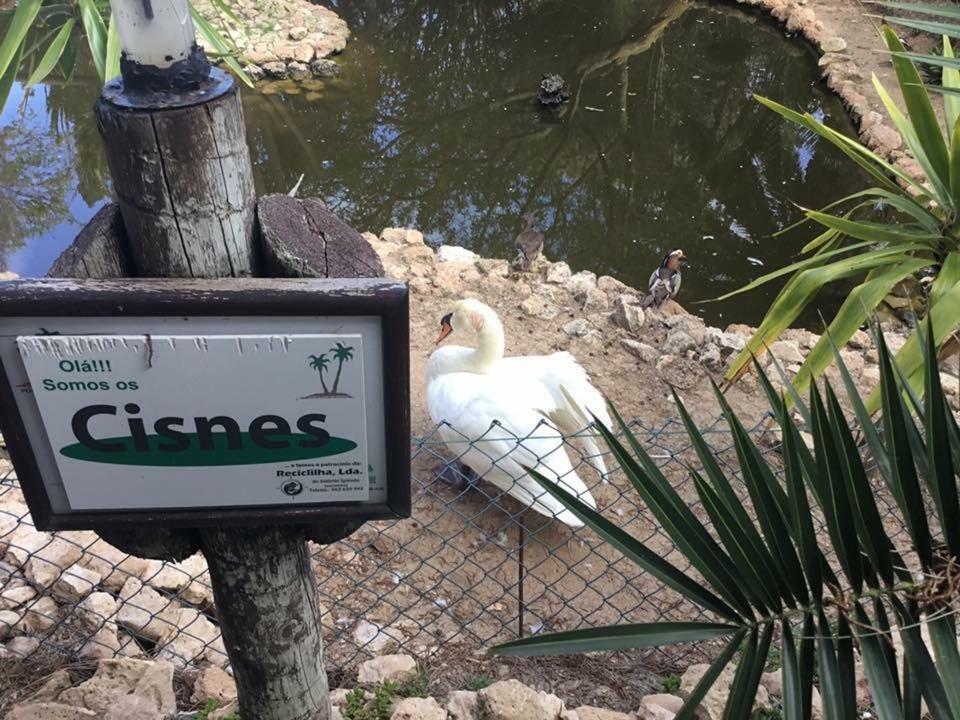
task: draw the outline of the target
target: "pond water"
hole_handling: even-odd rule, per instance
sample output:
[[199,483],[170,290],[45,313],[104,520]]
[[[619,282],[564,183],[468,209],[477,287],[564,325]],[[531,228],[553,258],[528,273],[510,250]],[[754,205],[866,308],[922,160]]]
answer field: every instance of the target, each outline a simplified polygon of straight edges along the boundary
[[[346,220],[362,231],[400,225],[419,227],[431,242],[465,245],[487,256],[513,257],[513,238],[522,228],[521,213],[536,210],[546,236],[547,256],[642,287],[666,250],[681,246],[689,257],[680,300],[712,322],[758,322],[775,289],[717,304],[693,304],[738,287],[795,256],[811,231],[772,238],[773,233],[800,217],[796,205],[817,206],[863,187],[864,181],[836,151],[755,103],[753,94],[764,95],[827,119],[845,132],[854,132],[838,100],[819,82],[815,53],[765,18],[720,4],[703,5],[674,0],[457,0],[334,0],[331,5],[355,31],[341,58],[342,76],[321,86],[273,85],[268,94],[245,91],[245,109],[258,193],[285,192],[304,174],[300,195],[320,195]],[[17,85],[0,120],[0,249],[6,267],[22,275],[41,275],[109,194],[109,179],[91,110],[98,88],[91,72],[68,85],[56,80],[27,94]],[[543,72],[558,72],[569,82],[572,98],[559,112],[538,109],[534,95]]]

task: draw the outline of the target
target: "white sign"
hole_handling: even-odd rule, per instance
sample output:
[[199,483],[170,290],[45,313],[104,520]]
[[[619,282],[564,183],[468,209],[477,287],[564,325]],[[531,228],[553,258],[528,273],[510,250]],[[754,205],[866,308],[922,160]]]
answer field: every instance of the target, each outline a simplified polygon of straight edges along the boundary
[[18,335],[17,345],[70,507],[74,510],[249,506],[365,501],[372,498],[366,415],[364,336],[359,333],[329,334],[144,335]]

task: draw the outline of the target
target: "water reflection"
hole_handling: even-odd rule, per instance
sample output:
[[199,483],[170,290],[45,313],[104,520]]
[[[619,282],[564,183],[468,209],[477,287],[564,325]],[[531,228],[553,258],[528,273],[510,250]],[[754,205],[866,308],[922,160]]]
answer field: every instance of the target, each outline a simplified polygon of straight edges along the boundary
[[[287,191],[304,172],[301,194],[319,194],[357,228],[376,230],[389,225],[419,226],[432,241],[466,245],[486,255],[509,257],[523,211],[537,210],[546,234],[548,255],[641,286],[666,248],[682,245],[691,259],[682,290],[686,304],[741,286],[768,267],[781,265],[799,249],[805,236],[771,239],[771,233],[798,218],[794,202],[813,207],[863,185],[836,153],[752,101],[754,92],[827,117],[836,127],[851,130],[838,101],[818,84],[815,57],[800,43],[785,39],[775,25],[734,8],[672,0],[583,2],[579,0],[460,0],[454,4],[423,0],[334,0],[332,5],[356,31],[341,61],[343,75],[326,84],[269,88],[273,94],[245,93],[245,107],[259,193]],[[97,90],[91,81],[47,88],[29,99],[24,121],[2,117],[0,132],[27,126],[37,150],[3,162],[0,171],[20,178],[17,162],[45,176],[45,224],[21,219],[3,236],[46,250],[18,260],[24,270],[40,274],[107,193],[105,167],[90,109]],[[539,110],[534,100],[537,84],[545,72],[558,72],[570,82],[572,100],[558,112]],[[755,295],[742,302],[696,307],[712,320],[758,321],[766,300]],[[66,163],[50,162],[55,147]]]

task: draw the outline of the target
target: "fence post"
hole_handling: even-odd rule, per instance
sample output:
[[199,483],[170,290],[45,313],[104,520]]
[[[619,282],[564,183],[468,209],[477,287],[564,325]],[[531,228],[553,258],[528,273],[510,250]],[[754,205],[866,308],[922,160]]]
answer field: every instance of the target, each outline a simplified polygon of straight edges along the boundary
[[[142,66],[124,49],[123,78],[108,82],[95,108],[123,221],[114,210],[104,210],[53,267],[59,274],[80,277],[153,276],[234,277],[257,274],[261,251],[256,247],[255,208],[252,174],[238,89],[233,77],[196,60],[203,52],[194,44],[175,73]],[[99,530],[101,537],[125,551],[146,558],[180,560],[202,550],[207,560],[223,639],[237,684],[240,715],[246,720],[329,720],[332,714],[324,665],[319,607],[306,539],[330,544],[357,529],[355,521],[322,527],[304,526],[187,529],[173,530],[144,528]],[[319,231],[281,239],[288,245],[278,254],[280,238],[263,240],[274,253],[290,262],[270,264],[277,275],[356,277],[383,276],[383,268],[370,245],[316,202],[308,207],[291,198],[264,203],[260,214],[320,218]],[[112,0],[115,17],[137,15],[140,29],[154,16],[141,14],[151,0]],[[296,258],[288,251],[298,245],[308,257]],[[318,250],[323,266],[309,259]]]

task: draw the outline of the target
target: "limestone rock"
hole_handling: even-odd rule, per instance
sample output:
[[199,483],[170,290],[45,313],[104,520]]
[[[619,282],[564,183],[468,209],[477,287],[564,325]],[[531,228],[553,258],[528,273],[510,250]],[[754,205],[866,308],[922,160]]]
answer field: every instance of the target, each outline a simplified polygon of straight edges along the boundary
[[630,714],[591,706],[582,706],[574,709],[578,720],[633,720]]
[[102,578],[101,583],[103,587],[114,592],[119,592],[123,585],[129,577],[140,577],[148,565],[147,560],[128,555],[102,540],[99,539],[87,548],[78,562],[82,566],[99,573]]
[[83,567],[77,563],[64,570],[53,584],[52,589],[53,594],[62,601],[71,604],[79,602],[93,591],[102,579],[98,572]]
[[214,664],[219,664],[225,655],[219,628],[204,615],[194,608],[181,608],[175,616],[173,623],[161,639],[157,657],[171,663],[178,668],[182,668],[204,657]]
[[10,610],[18,608],[33,599],[37,595],[37,591],[31,586],[24,585],[22,586],[16,586],[5,589],[0,595],[0,610]]
[[33,654],[40,646],[40,642],[37,638],[28,636],[19,636],[11,639],[7,642],[5,646],[8,651],[21,658],[26,658]]
[[620,343],[626,350],[644,362],[649,363],[654,363],[660,358],[661,354],[659,350],[647,344],[628,338],[621,338]]
[[523,301],[520,305],[521,309],[526,315],[544,320],[553,320],[559,313],[557,306],[541,295],[532,295]]
[[28,608],[21,621],[21,628],[26,632],[32,634],[43,634],[51,630],[60,621],[60,610],[57,604],[52,598],[45,596],[33,602]]
[[663,352],[672,355],[683,355],[686,351],[695,349],[698,344],[694,338],[681,329],[674,329],[668,332],[666,339],[663,345]]
[[683,331],[694,340],[695,344],[699,346],[705,342],[706,336],[706,327],[704,321],[700,318],[696,316],[688,314],[680,314],[668,317],[664,320],[664,324],[670,329]]
[[51,674],[46,680],[40,689],[27,699],[27,702],[33,703],[46,702],[53,702],[57,700],[62,692],[73,685],[69,672],[64,669],[60,669]]
[[5,720],[91,720],[97,718],[97,713],[81,708],[76,708],[65,704],[53,702],[43,702],[39,703],[24,703],[14,706]]
[[407,228],[385,228],[380,235],[381,240],[392,242],[399,245],[423,245],[424,241],[422,233],[418,230]]
[[227,672],[218,667],[214,666],[203,669],[195,683],[191,699],[195,703],[199,704],[208,699],[215,699],[222,705],[227,703],[237,698],[237,690],[235,681]]
[[617,296],[629,292],[630,288],[624,283],[611,276],[605,275],[597,278],[597,285],[599,289],[612,296]]
[[294,80],[301,80],[311,76],[312,73],[308,64],[313,55],[312,48],[307,46],[307,53],[293,53],[297,60],[287,63],[287,73],[289,77]]
[[572,275],[564,284],[565,288],[576,298],[586,294],[588,290],[597,288],[597,278],[594,273],[587,271],[581,271]]
[[388,680],[399,681],[416,674],[417,670],[417,663],[412,657],[402,654],[394,654],[381,656],[365,661],[359,666],[358,675],[358,683],[362,685],[374,685]]
[[180,562],[174,563],[163,563],[155,572],[145,571],[141,578],[153,588],[175,594],[185,601],[202,607],[213,603],[212,591],[206,561],[202,554],[198,553]]
[[479,716],[478,696],[476,692],[463,690],[461,691],[453,691],[448,696],[446,710],[447,708],[448,720],[478,720]]
[[708,344],[703,346],[700,352],[699,357],[700,362],[710,369],[721,371],[723,365],[722,354],[719,347],[713,344]]
[[21,620],[21,615],[11,610],[0,611],[0,640],[3,640],[11,636],[15,628]]
[[609,302],[606,293],[595,287],[587,290],[582,294],[578,298],[580,305],[584,312],[589,313],[594,313],[606,311],[609,307]]
[[480,258],[475,252],[463,247],[452,245],[441,245],[436,252],[436,261],[442,263],[447,262],[470,263],[474,263]]
[[563,327],[564,332],[569,335],[575,337],[582,337],[591,332],[593,328],[590,322],[583,318],[577,318],[565,324]]
[[60,701],[78,707],[93,711],[107,720],[128,720],[133,717],[142,720],[160,720],[166,715],[176,712],[176,700],[172,684],[174,668],[169,663],[124,659],[101,660],[94,676],[79,686],[65,690],[60,696]]
[[[736,670],[736,666],[730,663],[722,672],[704,698],[700,705],[701,710],[705,713],[705,720],[722,720],[725,707]],[[689,667],[681,678],[680,694],[687,698],[699,682],[709,667],[705,664],[694,664]],[[758,686],[753,708],[754,713],[770,709],[769,696],[767,689],[762,685]]]
[[509,264],[508,260],[498,259],[479,258],[476,263],[477,268],[482,275],[506,278],[509,274]]
[[325,58],[319,58],[313,60],[310,66],[314,76],[320,78],[333,78],[340,75],[340,66],[336,61]]
[[103,627],[95,632],[84,644],[79,652],[79,657],[86,660],[103,660],[115,657],[120,653],[121,647],[116,627]]
[[683,706],[683,699],[674,695],[661,693],[644,696],[641,700],[641,705],[637,713],[639,720],[672,720]]
[[157,643],[167,635],[171,628],[175,627],[179,609],[174,601],[160,595],[153,589],[146,586],[137,578],[128,578],[120,593],[121,605],[117,615],[117,622],[135,635],[139,635]]
[[109,593],[101,592],[95,592],[87,596],[80,605],[78,614],[84,625],[92,630],[108,626],[114,626],[117,612],[117,599]]
[[267,62],[262,65],[263,70],[267,76],[276,79],[285,79],[287,76],[287,67],[285,63],[279,60],[277,61]]
[[72,566],[79,560],[83,553],[82,547],[56,536],[42,536],[45,542],[26,562],[26,569],[25,574],[32,584],[39,588],[50,588],[60,577],[64,570]]
[[639,300],[635,295],[627,294],[622,294],[617,297],[613,304],[613,308],[612,319],[615,324],[627,330],[632,333],[636,333],[644,325],[645,319],[645,315],[643,310],[639,304]]
[[847,43],[842,37],[834,36],[821,41],[820,47],[823,52],[830,52],[835,53],[844,51],[847,47]]
[[872,347],[872,340],[870,335],[866,332],[862,330],[856,330],[850,338],[847,343],[851,348],[863,350]]
[[569,266],[566,262],[561,261],[552,264],[548,267],[545,278],[546,282],[554,284],[558,284],[562,285],[568,282],[572,276],[572,272]]
[[302,40],[306,37],[308,33],[308,29],[303,26],[299,26],[289,29],[288,35],[289,39],[293,41],[298,41]]
[[799,364],[803,363],[804,357],[796,343],[790,341],[782,340],[773,343],[768,350],[782,365]]
[[478,703],[482,720],[558,720],[563,704],[561,700],[554,695],[535,691],[515,679],[496,682],[478,693]]
[[354,641],[358,647],[372,654],[379,654],[392,643],[399,643],[403,636],[396,630],[391,628],[382,628],[368,620],[360,620],[354,629],[353,634]]
[[879,384],[881,372],[879,367],[875,365],[869,365],[871,366],[866,366],[860,375],[860,380],[866,388],[871,388]]
[[412,697],[401,700],[396,706],[391,716],[391,720],[447,720],[447,713],[433,697],[424,698]]
[[747,337],[738,333],[724,332],[719,335],[717,344],[720,348],[722,353],[738,353],[746,347],[747,341]]

